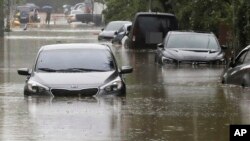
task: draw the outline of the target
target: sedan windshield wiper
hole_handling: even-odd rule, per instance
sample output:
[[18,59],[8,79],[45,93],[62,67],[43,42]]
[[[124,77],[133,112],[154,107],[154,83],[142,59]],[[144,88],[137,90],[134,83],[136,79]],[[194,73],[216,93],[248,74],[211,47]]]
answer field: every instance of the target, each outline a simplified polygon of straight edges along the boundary
[[57,70],[49,68],[39,68],[37,69],[43,71],[48,72],[56,72]]
[[80,68],[69,68],[65,69],[61,69],[56,71],[69,72],[88,72],[92,71],[103,72],[107,70],[100,70],[94,69]]

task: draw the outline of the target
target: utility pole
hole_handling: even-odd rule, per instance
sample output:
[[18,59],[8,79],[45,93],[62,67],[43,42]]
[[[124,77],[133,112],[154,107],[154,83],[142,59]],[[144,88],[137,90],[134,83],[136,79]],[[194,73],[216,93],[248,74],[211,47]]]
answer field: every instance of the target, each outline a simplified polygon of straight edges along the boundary
[[7,13],[6,22],[6,26],[5,30],[6,32],[10,32],[10,0],[7,0]]
[[152,0],[149,0],[149,12],[153,11],[151,10],[152,8]]
[[233,22],[232,20],[233,24],[233,51],[234,55],[233,53],[235,59],[235,57],[236,51],[235,53],[236,49],[236,43],[237,45],[236,40],[236,31],[237,33],[236,28],[236,15],[235,17],[236,13],[236,4],[235,0],[233,0]]

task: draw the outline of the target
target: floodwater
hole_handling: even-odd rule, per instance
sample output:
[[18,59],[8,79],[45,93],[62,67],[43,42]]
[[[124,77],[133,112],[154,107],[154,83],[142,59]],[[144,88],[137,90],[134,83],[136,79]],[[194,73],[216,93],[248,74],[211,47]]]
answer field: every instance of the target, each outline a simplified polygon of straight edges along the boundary
[[143,50],[139,51],[129,50],[117,45],[111,46],[117,59],[119,66],[126,65],[130,65],[134,67],[134,73],[126,75],[127,91],[127,97],[96,97],[79,98],[34,96],[28,97],[23,97],[23,88],[26,77],[17,75],[17,69],[23,67],[31,68],[34,62],[37,52],[42,45],[57,43],[86,42],[97,42],[97,34],[101,28],[85,27],[87,28],[45,28],[38,29],[28,29],[28,31],[16,30],[10,33],[6,33],[6,37],[1,47],[0,58],[1,56],[0,67],[0,140],[23,141],[66,141],[70,140],[75,141],[146,141],[229,141],[229,124],[250,124],[250,89],[245,89],[235,86],[222,85],[220,82],[220,77],[224,70],[224,66],[199,66],[185,65],[177,67],[173,66],[161,66],[154,63],[154,50]]

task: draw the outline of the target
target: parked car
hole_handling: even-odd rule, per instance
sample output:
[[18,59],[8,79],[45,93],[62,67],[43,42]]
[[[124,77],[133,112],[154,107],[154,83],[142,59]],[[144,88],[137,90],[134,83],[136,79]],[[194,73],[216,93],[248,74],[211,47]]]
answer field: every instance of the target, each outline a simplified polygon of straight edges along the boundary
[[237,55],[235,59],[232,59],[232,60],[229,65],[229,68],[227,69],[222,77],[222,83],[229,84],[240,85],[244,87],[250,87],[250,45],[245,48]]
[[222,50],[216,37],[213,33],[208,33],[190,32],[174,31],[170,31],[165,38],[163,43],[159,44],[156,53],[155,57],[155,61],[161,64],[165,63],[169,64],[190,63],[195,64],[200,63],[222,63],[224,60],[224,53]]
[[103,30],[99,33],[98,38],[98,40],[110,40],[110,41],[114,38],[115,34],[115,32],[117,32],[124,24],[128,24],[132,22],[129,21],[111,21],[113,22],[109,22],[106,27],[102,29]]
[[93,44],[78,44],[62,44],[48,45],[44,46],[39,50],[35,65],[33,69],[24,68],[18,69],[18,74],[28,76],[24,88],[24,95],[41,95],[68,96],[79,95],[83,96],[102,95],[125,95],[126,87],[123,78],[122,79],[123,74],[130,73],[132,72],[132,68],[128,66],[124,66],[119,69],[113,54],[111,50],[107,45]]
[[124,37],[128,34],[128,30],[127,30],[130,25],[131,27],[132,23],[133,22],[125,24],[118,30],[118,31],[113,34],[115,34],[113,40],[112,38],[112,43],[115,43],[122,44],[122,41]]
[[98,26],[101,25],[102,21],[102,14],[100,13],[96,13],[96,11],[94,11],[94,4],[92,0],[85,0],[81,3],[78,3],[70,9],[69,5],[65,5],[63,6],[65,15],[68,23],[77,22],[88,23],[92,22],[96,25]]
[[31,10],[29,6],[17,6],[16,13],[15,14],[17,17],[20,23],[28,23],[29,22],[30,14]]
[[142,48],[151,48],[155,49],[157,48],[157,44],[162,42],[164,37],[165,37],[168,32],[169,31],[178,29],[178,24],[176,18],[173,14],[165,13],[160,13],[144,12],[140,12],[136,14],[127,40],[125,46],[129,48],[139,49]]
[[39,23],[40,21],[40,17],[38,11],[38,9],[36,9],[30,5],[31,6],[17,6],[14,16],[16,19],[14,20],[18,20],[21,23],[30,23],[28,22]]

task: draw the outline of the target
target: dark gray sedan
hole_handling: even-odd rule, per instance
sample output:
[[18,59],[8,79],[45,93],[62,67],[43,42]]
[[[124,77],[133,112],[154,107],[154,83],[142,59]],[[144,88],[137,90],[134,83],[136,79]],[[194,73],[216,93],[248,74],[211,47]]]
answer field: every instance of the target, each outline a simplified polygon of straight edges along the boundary
[[170,31],[165,38],[163,44],[159,44],[156,52],[155,61],[159,63],[160,64],[166,63],[171,64],[176,63],[174,64],[185,63],[190,63],[194,64],[201,63],[210,63],[223,62],[224,60],[224,53],[221,48],[217,40],[216,36],[212,33],[206,33],[190,32]]
[[113,21],[109,22],[105,28],[104,27],[100,33],[99,33],[98,38],[99,42],[101,40],[111,41],[114,37],[115,36],[115,32],[117,32],[124,24],[128,24],[132,22],[129,21]]
[[229,65],[229,67],[225,73],[224,74],[222,78],[222,83],[238,85],[240,85],[244,87],[249,87],[250,85],[250,45],[249,45],[239,53],[235,59],[232,59],[232,61]]
[[119,69],[113,54],[111,50],[108,46],[104,45],[96,44],[57,44],[51,45],[43,46],[38,53],[37,59],[33,69],[23,68],[18,70],[18,74],[27,76],[27,80],[25,84],[24,91],[24,95],[32,95],[37,94],[41,95],[70,96],[82,96],[103,95],[107,95],[111,94],[116,95],[125,95],[125,91],[126,89],[124,81],[122,77],[123,74],[132,72],[132,68],[128,66],[125,66]]

